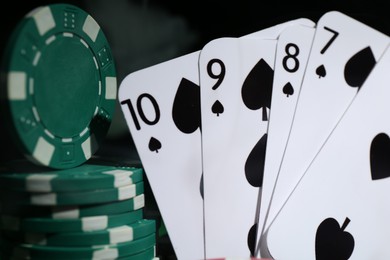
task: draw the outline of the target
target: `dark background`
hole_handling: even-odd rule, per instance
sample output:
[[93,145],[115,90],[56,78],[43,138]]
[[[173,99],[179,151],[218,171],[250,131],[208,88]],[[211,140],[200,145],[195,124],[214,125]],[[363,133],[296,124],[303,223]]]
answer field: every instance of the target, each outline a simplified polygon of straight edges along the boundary
[[[200,49],[209,41],[219,37],[238,37],[290,20],[300,18],[307,18],[315,22],[327,11],[338,10],[390,36],[390,12],[384,1],[310,1],[258,1],[252,0],[230,1],[215,0],[203,1],[155,0],[121,0],[109,1],[105,0],[63,1],[46,1],[27,1],[23,3],[15,2],[15,6],[3,7],[4,13],[1,17],[1,34],[0,47],[3,51],[10,34],[18,22],[29,12],[38,6],[56,3],[66,3],[75,5],[87,11],[101,26],[110,44],[116,64],[118,83],[118,87],[124,77],[132,72]],[[137,156],[131,137],[118,104],[106,142],[100,148],[98,153],[111,156],[115,158],[119,157]],[[2,160],[13,157],[13,153],[5,153]]]
[[[384,1],[324,1],[320,2],[312,1],[257,1],[253,0],[231,1],[221,1],[137,0],[89,0],[87,1],[21,1],[10,2],[7,7],[2,7],[3,12],[0,25],[1,31],[0,47],[3,51],[10,34],[16,25],[28,12],[39,6],[57,3],[66,3],[75,5],[87,11],[100,25],[110,44],[116,65],[118,82],[118,87],[125,76],[132,72],[200,49],[208,42],[219,37],[238,37],[290,20],[300,18],[307,18],[315,22],[327,11],[335,10],[340,11],[360,21],[385,34],[390,35],[390,12]],[[128,161],[141,163],[121,111],[118,104],[110,130],[105,141],[98,150],[97,155],[114,161]],[[162,260],[175,258],[169,239],[163,229],[159,216],[158,208],[154,200],[151,190],[147,186],[145,192],[148,197],[146,216],[156,218],[159,222],[161,235],[158,242],[159,254]],[[2,150],[0,163],[21,157],[11,140],[6,137],[3,131],[5,122],[0,121],[0,143]]]

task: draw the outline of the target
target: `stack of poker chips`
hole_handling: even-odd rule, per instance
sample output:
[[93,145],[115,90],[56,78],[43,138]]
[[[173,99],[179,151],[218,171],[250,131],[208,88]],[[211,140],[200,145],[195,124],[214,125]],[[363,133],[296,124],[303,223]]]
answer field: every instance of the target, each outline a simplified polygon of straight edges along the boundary
[[[99,164],[92,161],[71,169],[59,170],[50,170],[40,167],[35,167],[26,161],[15,161],[2,167],[0,176],[1,230],[2,256],[7,259],[154,259],[156,254],[156,225],[155,220],[143,218],[144,199],[143,172],[142,168],[127,166],[115,166],[107,164]],[[28,172],[23,171],[27,168]]]
[[65,4],[54,4],[35,8],[22,19],[10,37],[2,60],[0,117],[7,123],[0,125],[0,133],[10,135],[3,139],[11,140],[25,158],[0,164],[0,259],[109,259],[148,260],[156,258],[156,220],[144,219],[144,174],[142,168],[92,160],[109,129],[117,101],[117,86],[115,65],[108,42],[98,23],[87,13],[76,6]]

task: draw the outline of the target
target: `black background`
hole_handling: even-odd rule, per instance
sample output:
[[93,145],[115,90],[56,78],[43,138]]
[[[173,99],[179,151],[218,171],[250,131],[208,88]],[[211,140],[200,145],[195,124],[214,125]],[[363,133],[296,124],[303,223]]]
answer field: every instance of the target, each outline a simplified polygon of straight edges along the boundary
[[[201,49],[207,42],[220,37],[238,37],[290,20],[300,18],[307,18],[315,22],[327,11],[336,10],[344,13],[360,21],[385,34],[390,35],[390,13],[385,2],[365,1],[293,1],[280,1],[276,0],[266,1],[245,0],[237,1],[190,1],[168,0],[116,0],[112,1],[104,0],[90,0],[86,1],[20,1],[10,2],[6,8],[3,4],[0,27],[1,31],[0,47],[3,51],[12,31],[18,22],[29,12],[36,7],[49,4],[60,3],[66,3],[75,5],[90,13],[101,26],[111,46],[118,73],[118,86],[123,78],[131,72]],[[116,161],[139,161],[138,155],[118,104],[114,120],[107,138],[98,151],[97,155]],[[20,157],[11,140],[4,138],[3,127],[7,122],[1,121],[0,126],[2,153],[0,163]],[[169,240],[162,237],[159,242],[159,250],[161,259],[175,259]],[[148,214],[155,216],[158,212],[151,210]]]
[[[116,0],[52,1],[29,1],[21,2],[17,1],[6,7],[2,8],[4,13],[1,17],[1,34],[0,46],[3,51],[10,34],[16,25],[28,12],[39,6],[57,3],[66,3],[75,5],[90,13],[101,26],[111,46],[116,63],[118,74],[118,86],[123,78],[131,72],[201,49],[208,42],[219,37],[238,37],[290,20],[300,18],[307,18],[315,22],[327,11],[336,10],[344,13],[360,21],[385,34],[390,35],[390,20],[389,10],[384,1],[310,1],[281,1],[277,0],[265,1],[246,0],[236,1],[224,1],[220,0],[208,1],[150,0]],[[113,123],[106,141],[100,148],[98,153],[115,157],[120,156],[126,158],[127,154],[137,157],[135,149],[121,111],[118,105]],[[175,25],[170,33],[169,26],[162,26],[178,19],[185,28],[185,33],[180,32]],[[7,153],[2,157],[8,159],[11,153]],[[115,6],[122,11],[115,12]],[[158,37],[158,32],[162,33],[163,37]],[[146,46],[151,46],[149,51]],[[152,37],[153,33],[157,36]]]

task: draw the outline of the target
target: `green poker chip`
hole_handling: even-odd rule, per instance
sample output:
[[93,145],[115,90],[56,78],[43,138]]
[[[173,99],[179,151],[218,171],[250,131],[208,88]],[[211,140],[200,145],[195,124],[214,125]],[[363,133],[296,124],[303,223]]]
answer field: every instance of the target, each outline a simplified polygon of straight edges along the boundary
[[155,220],[142,219],[135,222],[125,225],[104,230],[80,232],[52,233],[47,234],[41,233],[9,232],[5,234],[9,239],[22,243],[52,246],[88,246],[99,245],[114,244],[136,240],[152,234],[156,232],[156,227]]
[[2,85],[1,97],[5,107],[4,112],[10,132],[23,154],[34,163],[56,169],[71,168],[82,164],[91,158],[105,138],[111,123],[117,100],[117,85],[115,65],[109,44],[100,26],[88,13],[74,5],[64,4],[53,4],[36,8],[26,15],[18,24],[8,42],[2,65]]
[[74,168],[68,169],[46,171],[39,168],[5,166],[0,172],[0,188],[19,191],[36,192],[65,192],[91,190],[114,188],[141,182],[143,179],[143,169],[135,167],[116,166],[87,163]]
[[0,224],[1,230],[21,231],[38,233],[77,232],[81,232],[103,230],[110,228],[126,225],[142,219],[143,217],[143,212],[141,208],[140,210],[126,212],[120,214],[85,217],[77,219],[61,219],[39,218],[21,218],[14,216],[2,215]]
[[119,201],[77,206],[52,206],[48,207],[44,206],[24,205],[15,205],[11,202],[5,205],[4,204],[0,205],[1,207],[0,213],[4,215],[24,217],[38,217],[43,218],[66,219],[75,219],[85,217],[104,215],[111,215],[123,213],[144,208],[145,204],[145,197],[143,193],[132,198]]
[[139,253],[134,254],[122,257],[116,258],[119,260],[157,260],[160,258],[156,258],[156,249],[155,247],[151,247],[151,248],[145,250]]
[[144,193],[144,183],[142,181],[137,183],[128,185],[121,187],[109,189],[101,189],[89,191],[69,192],[64,192],[36,193],[21,192],[6,190],[0,191],[0,196],[3,201],[12,198],[14,204],[47,206],[78,205],[86,205],[91,204],[111,202],[125,200]]
[[60,247],[25,244],[15,245],[13,252],[13,257],[27,259],[93,259],[116,259],[120,257],[127,257],[144,252],[145,250],[154,249],[156,242],[156,238],[155,234],[151,234],[151,235],[132,241],[109,245],[102,245],[86,247]]
[[67,206],[59,207],[52,207],[51,212],[51,217],[56,219],[73,218],[77,218],[91,216],[102,215],[106,214],[111,215],[123,213],[130,211],[135,211],[144,208],[145,204],[145,198],[144,194],[141,194],[129,199],[112,202],[97,204],[81,206],[73,207],[74,206],[66,207]]

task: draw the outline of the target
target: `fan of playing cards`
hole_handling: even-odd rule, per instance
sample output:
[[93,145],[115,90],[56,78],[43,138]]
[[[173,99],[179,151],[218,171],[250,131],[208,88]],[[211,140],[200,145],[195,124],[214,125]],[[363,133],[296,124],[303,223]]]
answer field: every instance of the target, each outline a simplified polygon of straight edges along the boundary
[[121,83],[119,93],[121,107],[166,226],[177,257],[181,260],[260,256],[278,259],[390,259],[390,248],[387,244],[390,238],[390,177],[390,101],[390,50],[386,51],[390,37],[338,11],[326,12],[316,23],[304,18],[289,21],[239,38],[218,38],[205,45],[203,49],[130,74]]

